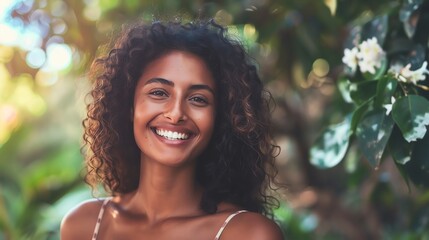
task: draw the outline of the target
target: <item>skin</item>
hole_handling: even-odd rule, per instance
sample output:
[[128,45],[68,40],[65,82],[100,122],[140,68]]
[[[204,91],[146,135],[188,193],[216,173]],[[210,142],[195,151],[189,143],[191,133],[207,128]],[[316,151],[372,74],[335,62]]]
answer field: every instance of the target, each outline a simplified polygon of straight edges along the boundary
[[[105,211],[99,233],[98,239],[155,239],[159,240],[170,239],[213,239],[229,214],[241,209],[241,207],[227,203],[220,203],[216,214],[207,214],[200,209],[199,205],[203,190],[195,181],[195,166],[198,157],[210,140],[213,131],[216,107],[216,92],[214,79],[203,60],[189,52],[173,51],[150,63],[145,69],[136,87],[133,113],[134,133],[137,144],[141,150],[141,175],[138,189],[134,192],[112,198]],[[221,240],[236,239],[280,240],[283,236],[276,224],[260,214],[249,212],[240,214],[233,218],[221,236]],[[61,228],[61,239],[91,239],[102,200],[90,200],[81,204],[71,211],[63,220]],[[164,137],[166,130],[180,133],[179,138]]]

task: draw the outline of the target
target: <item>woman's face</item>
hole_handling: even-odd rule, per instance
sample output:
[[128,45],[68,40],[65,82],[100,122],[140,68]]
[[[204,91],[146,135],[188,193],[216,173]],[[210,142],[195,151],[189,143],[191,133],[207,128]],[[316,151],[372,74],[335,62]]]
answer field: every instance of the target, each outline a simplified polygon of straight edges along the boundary
[[135,140],[141,151],[143,161],[156,161],[167,166],[177,166],[192,162],[203,152],[211,138],[214,126],[216,103],[215,96],[216,92],[214,80],[204,61],[197,56],[183,51],[173,51],[155,60],[146,66],[140,78],[136,87],[134,102],[133,121]]

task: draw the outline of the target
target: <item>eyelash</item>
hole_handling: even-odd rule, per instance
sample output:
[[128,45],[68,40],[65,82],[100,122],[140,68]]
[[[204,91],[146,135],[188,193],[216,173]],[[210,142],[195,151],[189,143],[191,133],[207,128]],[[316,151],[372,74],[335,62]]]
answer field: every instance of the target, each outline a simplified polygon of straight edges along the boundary
[[159,97],[168,96],[168,95],[165,91],[159,90],[155,90],[150,92],[149,93],[149,94],[155,96]]
[[[209,103],[208,100],[203,97],[198,96],[194,96],[188,99],[190,100],[197,103],[198,104],[207,104]],[[162,90],[154,90],[150,92],[148,93],[156,97],[167,97],[169,96],[168,93]]]
[[208,101],[204,98],[196,96],[192,97],[189,99],[198,103],[208,104]]

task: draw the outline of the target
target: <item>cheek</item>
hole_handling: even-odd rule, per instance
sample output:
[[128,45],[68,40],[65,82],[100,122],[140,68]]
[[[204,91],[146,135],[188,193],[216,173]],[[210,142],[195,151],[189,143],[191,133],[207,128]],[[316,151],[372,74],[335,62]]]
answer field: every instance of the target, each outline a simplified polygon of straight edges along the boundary
[[137,138],[146,138],[148,137],[142,133],[144,133],[144,129],[147,125],[150,119],[150,118],[154,113],[155,108],[151,107],[150,108],[150,104],[145,104],[144,102],[137,104],[136,104],[134,108],[133,117],[132,115],[134,131],[134,135],[137,141]]
[[214,111],[208,111],[203,113],[198,116],[198,124],[200,128],[200,130],[205,132],[206,135],[211,135],[213,131],[214,127],[215,120],[215,116]]

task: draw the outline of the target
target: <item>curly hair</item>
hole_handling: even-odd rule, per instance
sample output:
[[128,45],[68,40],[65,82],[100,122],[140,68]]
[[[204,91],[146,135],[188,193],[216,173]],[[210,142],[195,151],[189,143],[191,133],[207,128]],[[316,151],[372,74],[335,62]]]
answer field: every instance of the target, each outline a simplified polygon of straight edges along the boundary
[[101,182],[105,189],[113,195],[131,192],[137,189],[139,180],[140,151],[136,144],[133,133],[133,125],[130,117],[136,84],[143,71],[148,64],[166,53],[176,50],[192,53],[204,60],[212,74],[215,81],[217,92],[217,104],[215,124],[213,134],[209,144],[197,160],[197,182],[203,186],[204,191],[200,207],[208,213],[216,213],[218,204],[223,201],[236,204],[248,210],[265,214],[269,213],[268,207],[278,202],[266,191],[271,187],[276,173],[274,161],[279,146],[273,144],[270,132],[270,102],[273,98],[264,89],[256,68],[240,42],[229,37],[225,28],[211,20],[206,22],[183,23],[175,22],[154,22],[150,24],[139,24],[130,28],[121,34],[111,51],[104,57],[96,59],[91,69],[93,80],[93,87],[89,94],[92,98],[87,107],[87,117],[83,120],[84,132],[84,146],[88,147],[86,158],[87,173],[84,180],[93,187]]

